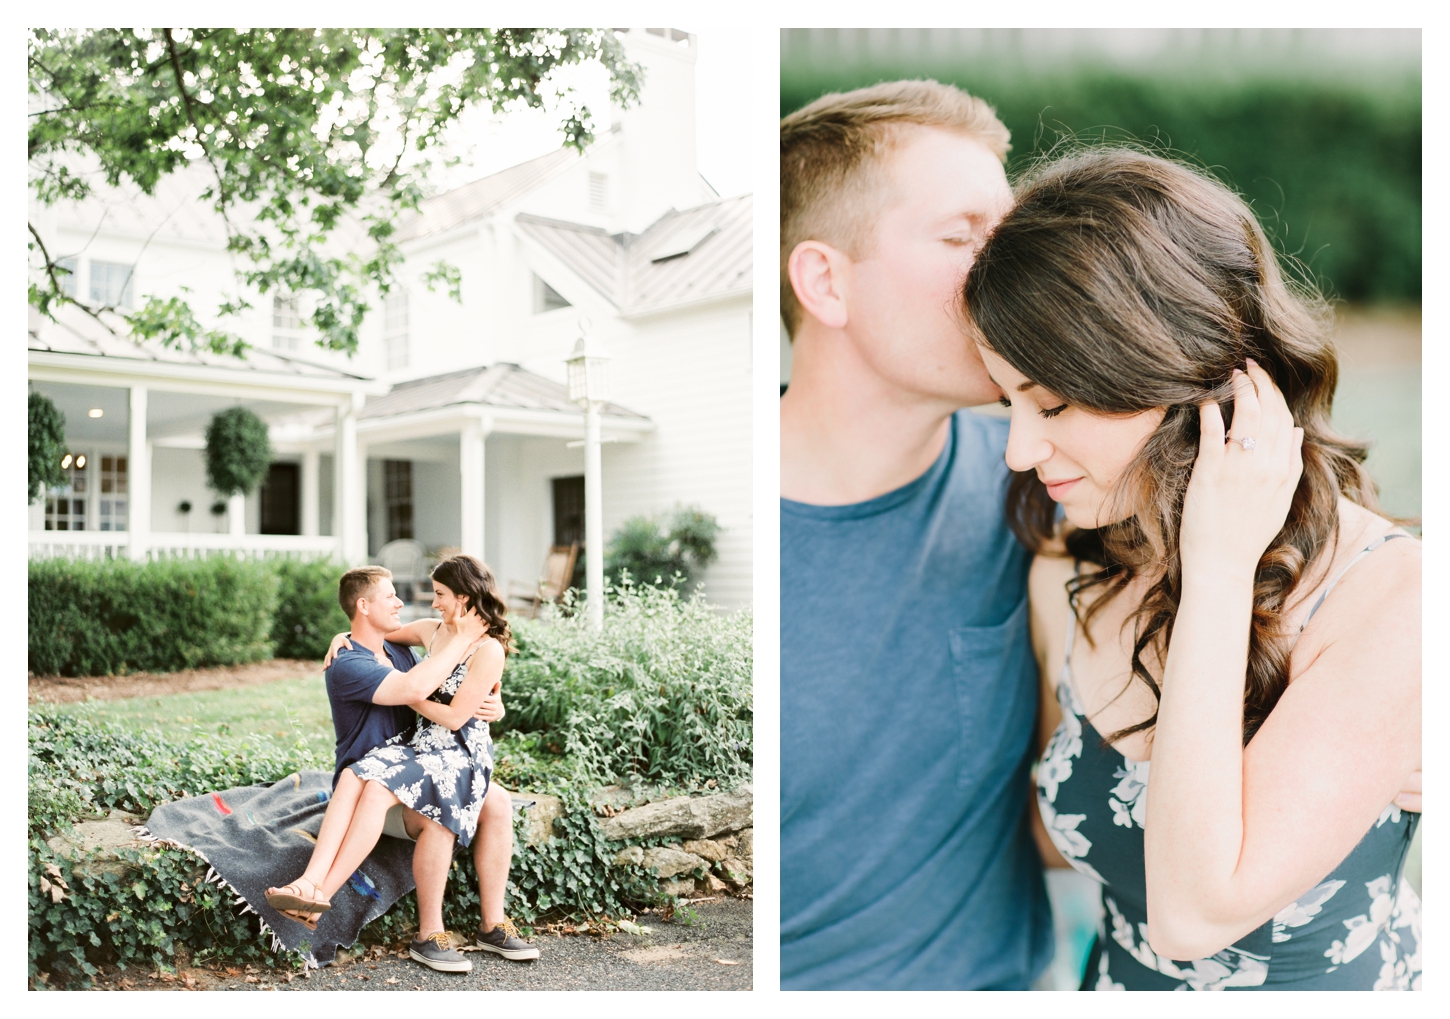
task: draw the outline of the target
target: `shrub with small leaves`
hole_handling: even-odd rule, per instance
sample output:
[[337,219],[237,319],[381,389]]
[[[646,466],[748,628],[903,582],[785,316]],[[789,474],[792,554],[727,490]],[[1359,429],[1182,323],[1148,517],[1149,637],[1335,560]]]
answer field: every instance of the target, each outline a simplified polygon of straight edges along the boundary
[[497,731],[535,734],[537,747],[569,757],[581,778],[603,783],[629,778],[691,790],[712,779],[727,787],[749,781],[753,756],[752,619],[747,611],[719,614],[698,597],[684,598],[673,588],[626,585],[609,590],[603,630],[595,633],[583,613],[565,611],[549,623],[520,620],[516,625],[518,653],[510,659],[503,679],[508,712]]

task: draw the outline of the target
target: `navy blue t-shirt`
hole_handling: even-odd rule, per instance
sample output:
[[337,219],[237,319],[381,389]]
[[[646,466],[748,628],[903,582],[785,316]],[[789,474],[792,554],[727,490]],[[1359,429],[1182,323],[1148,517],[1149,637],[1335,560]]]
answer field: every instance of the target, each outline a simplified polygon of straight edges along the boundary
[[359,645],[341,650],[325,673],[325,681],[331,707],[336,737],[336,762],[334,786],[342,770],[391,738],[413,726],[416,716],[407,705],[377,705],[372,702],[373,694],[392,670],[408,672],[417,661],[410,647],[384,641],[384,649],[393,666],[380,664],[371,651]]
[[781,499],[781,983],[785,989],[1026,989],[1052,958],[1051,922],[1039,861],[1028,824],[1029,766],[1037,704],[1036,670],[1028,635],[1026,580],[1029,557],[1004,524],[1006,421],[957,412],[942,454],[927,473],[896,491],[852,506],[816,506]]

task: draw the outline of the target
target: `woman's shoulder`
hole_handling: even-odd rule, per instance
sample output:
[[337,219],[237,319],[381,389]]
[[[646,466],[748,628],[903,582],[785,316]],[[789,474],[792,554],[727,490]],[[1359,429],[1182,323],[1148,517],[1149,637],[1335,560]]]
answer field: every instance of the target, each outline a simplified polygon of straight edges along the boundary
[[487,635],[479,643],[473,652],[469,656],[469,662],[490,663],[501,662],[506,657],[503,645],[497,638],[491,635]]
[[1420,540],[1401,525],[1369,509],[1342,498],[1339,509],[1340,525],[1332,572],[1344,569],[1350,564],[1355,564],[1345,575],[1346,581],[1356,573],[1395,581],[1414,580],[1417,595],[1422,562],[1422,545]]
[[1331,642],[1348,638],[1351,645],[1366,641],[1378,647],[1389,634],[1407,636],[1406,627],[1418,628],[1420,617],[1422,554],[1421,541],[1390,519],[1344,499],[1341,503],[1339,532],[1327,560],[1311,572],[1311,580],[1290,612],[1300,616],[1308,662]]

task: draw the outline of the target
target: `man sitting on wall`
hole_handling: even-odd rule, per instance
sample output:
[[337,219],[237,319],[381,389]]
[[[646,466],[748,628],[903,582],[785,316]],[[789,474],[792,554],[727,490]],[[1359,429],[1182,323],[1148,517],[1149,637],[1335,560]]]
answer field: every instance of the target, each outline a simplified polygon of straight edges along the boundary
[[[456,635],[422,662],[417,662],[411,647],[384,639],[400,629],[399,611],[403,603],[396,595],[389,571],[377,565],[348,570],[339,583],[339,599],[352,624],[350,637],[329,660],[325,679],[337,737],[334,785],[349,766],[414,724],[413,704],[429,697],[465,657],[472,643],[464,633]],[[473,844],[480,889],[481,922],[476,946],[515,961],[538,959],[540,949],[521,940],[504,914],[504,896],[513,849],[512,806],[508,792],[496,783],[490,783]],[[413,864],[421,933],[442,929],[442,903],[454,842],[439,825],[425,825],[420,815],[400,804],[390,809],[383,834],[415,841]],[[473,964],[455,949],[443,949],[435,942],[414,940],[412,958],[438,971],[469,972]],[[486,698],[476,717],[492,723],[505,715],[499,694]]]

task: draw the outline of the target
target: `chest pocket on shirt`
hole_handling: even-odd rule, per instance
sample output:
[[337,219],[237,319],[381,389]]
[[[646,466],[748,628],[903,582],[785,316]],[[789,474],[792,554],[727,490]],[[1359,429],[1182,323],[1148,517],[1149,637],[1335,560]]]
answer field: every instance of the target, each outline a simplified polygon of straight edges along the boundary
[[990,773],[1017,767],[1030,739],[1034,717],[1036,687],[1030,661],[1027,602],[1025,597],[1004,622],[991,626],[962,627],[950,631],[949,638],[960,730],[957,787],[968,788],[976,786]]

